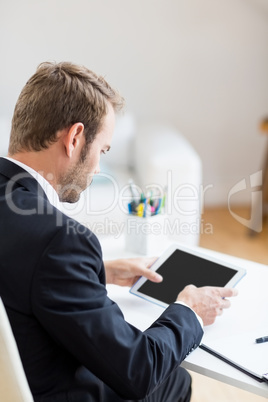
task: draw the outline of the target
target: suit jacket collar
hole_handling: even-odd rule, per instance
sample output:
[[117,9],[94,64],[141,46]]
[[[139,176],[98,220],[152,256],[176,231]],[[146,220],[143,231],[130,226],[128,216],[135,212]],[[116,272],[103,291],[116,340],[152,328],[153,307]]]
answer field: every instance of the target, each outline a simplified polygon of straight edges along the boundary
[[32,175],[19,166],[12,162],[4,158],[0,158],[0,173],[4,176],[9,180],[13,181],[24,187],[29,191],[43,195],[46,199],[47,197],[43,189]]

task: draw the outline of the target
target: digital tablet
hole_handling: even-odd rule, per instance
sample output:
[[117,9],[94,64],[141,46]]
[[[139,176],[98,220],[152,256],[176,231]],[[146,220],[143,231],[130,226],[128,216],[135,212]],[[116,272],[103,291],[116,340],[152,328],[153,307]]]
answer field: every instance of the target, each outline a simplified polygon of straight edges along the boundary
[[223,261],[210,255],[206,255],[205,251],[198,248],[188,248],[178,244],[174,244],[167,249],[153,264],[150,269],[151,269],[162,275],[163,279],[162,283],[154,283],[142,276],[133,286],[130,290],[131,293],[146,299],[159,305],[165,308],[170,304],[176,301],[178,295],[183,288],[187,285],[192,284],[198,287],[207,286],[234,287],[238,282],[246,273],[245,269],[225,261]]

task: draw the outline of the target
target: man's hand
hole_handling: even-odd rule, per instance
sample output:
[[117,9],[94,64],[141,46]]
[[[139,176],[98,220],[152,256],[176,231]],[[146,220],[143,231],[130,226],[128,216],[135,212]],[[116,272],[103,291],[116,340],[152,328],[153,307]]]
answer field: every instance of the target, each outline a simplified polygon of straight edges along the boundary
[[152,265],[156,258],[150,258],[133,258],[104,261],[104,263],[106,274],[106,282],[112,284],[123,286],[131,286],[138,280],[141,275],[145,277],[153,282],[160,282],[164,279],[160,275],[153,271],[148,269]]
[[204,325],[209,325],[213,323],[218,315],[220,315],[223,313],[223,309],[230,307],[230,301],[224,298],[235,296],[239,293],[235,288],[212,287],[208,286],[198,288],[193,285],[188,285],[178,294],[177,300],[185,303],[191,308],[202,318]]

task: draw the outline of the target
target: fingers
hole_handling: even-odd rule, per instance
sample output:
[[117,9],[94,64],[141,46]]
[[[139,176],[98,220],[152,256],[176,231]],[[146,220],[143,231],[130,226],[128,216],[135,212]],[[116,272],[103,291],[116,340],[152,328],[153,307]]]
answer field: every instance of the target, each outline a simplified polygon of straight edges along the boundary
[[147,268],[143,270],[142,276],[143,276],[152,281],[152,282],[156,282],[157,283],[162,282],[163,278],[162,276],[151,270]]
[[238,293],[237,289],[232,288],[212,287],[207,287],[208,290],[214,290],[214,295],[213,297],[216,309],[216,314],[218,315],[222,315],[224,309],[230,308],[231,304],[230,300],[225,298],[228,297],[232,297],[237,295]]
[[236,289],[219,287],[207,286],[198,288],[193,285],[187,285],[184,289],[178,296],[177,301],[183,301],[190,307],[202,318],[204,325],[209,325],[213,323],[217,316],[223,315],[223,310],[229,308],[231,304],[230,300],[225,298],[235,296],[239,293]]
[[154,262],[159,258],[157,257],[145,257],[144,260],[143,260],[147,268],[151,267]]
[[222,299],[221,304],[221,310],[228,308],[231,306],[231,302],[227,299]]
[[143,258],[133,259],[133,263],[137,266],[135,268],[139,270],[135,272],[138,274],[145,277],[149,280],[157,283],[162,282],[163,278],[163,277],[154,271],[150,269],[149,269],[152,265],[157,259],[157,257],[147,257]]
[[231,303],[229,299],[226,299],[226,297],[232,297],[237,295],[238,293],[237,289],[230,288],[212,287],[205,287],[209,294],[211,292],[209,304],[211,308],[211,312],[207,311],[204,317],[204,325],[208,325],[212,324],[215,320],[217,316],[221,316],[223,313],[224,309],[227,309],[231,307]]
[[231,302],[230,301],[226,299],[222,299],[219,303],[218,307],[215,307],[215,312],[216,316],[219,316],[223,314],[223,310],[230,307],[231,306]]
[[216,287],[216,288],[218,291],[221,297],[230,297],[237,296],[238,294],[238,290],[235,288],[228,288]]
[[[145,274],[146,278],[154,282],[158,283],[163,281],[163,277],[159,274],[154,271],[147,269]],[[150,268],[155,261],[156,261],[158,257],[152,257],[147,259],[146,264],[147,268]]]

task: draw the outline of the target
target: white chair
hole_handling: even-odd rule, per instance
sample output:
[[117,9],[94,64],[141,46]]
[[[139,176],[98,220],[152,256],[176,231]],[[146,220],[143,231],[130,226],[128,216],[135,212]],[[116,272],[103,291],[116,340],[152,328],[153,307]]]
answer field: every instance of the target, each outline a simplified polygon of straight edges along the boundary
[[0,299],[0,402],[33,402],[33,398],[31,394],[21,361],[20,357],[13,333],[1,298]]
[[0,115],[0,156],[6,156],[8,151],[9,140],[11,125],[11,118],[10,120],[6,117]]

